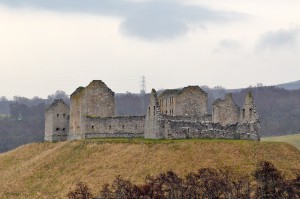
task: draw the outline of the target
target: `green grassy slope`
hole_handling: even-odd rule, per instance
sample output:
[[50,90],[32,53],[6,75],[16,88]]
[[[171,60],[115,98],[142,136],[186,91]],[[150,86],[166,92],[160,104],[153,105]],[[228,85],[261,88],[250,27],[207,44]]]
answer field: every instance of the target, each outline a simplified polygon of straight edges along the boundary
[[85,142],[81,141],[53,143],[30,144],[0,155],[0,198],[65,198],[66,194],[71,190],[78,181],[83,181],[93,190],[100,190],[102,184],[107,183],[111,183],[116,175],[120,175],[125,178],[130,180],[135,183],[141,183],[146,175],[154,175],[172,169],[181,176],[204,167],[216,167],[229,166],[234,167],[237,174],[241,172],[250,174],[254,169],[257,162],[261,160],[269,160],[279,169],[284,172],[287,176],[292,176],[295,170],[300,168],[300,150],[286,143],[244,141],[222,140],[201,140],[157,141],[134,140],[130,143],[125,140],[90,140]]
[[262,141],[266,141],[279,142],[285,142],[289,143],[294,146],[298,148],[299,150],[300,148],[300,134],[293,134],[295,135],[280,136],[272,137],[268,137],[262,138]]

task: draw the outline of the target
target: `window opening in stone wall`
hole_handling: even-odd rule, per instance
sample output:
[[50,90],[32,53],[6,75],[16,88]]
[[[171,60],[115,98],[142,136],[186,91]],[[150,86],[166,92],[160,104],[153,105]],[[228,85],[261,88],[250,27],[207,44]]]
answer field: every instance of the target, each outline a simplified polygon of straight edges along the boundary
[[171,104],[171,96],[170,98],[170,106]]
[[137,125],[136,124],[135,129],[137,129]]
[[125,127],[125,125],[122,125],[122,129],[126,128]]
[[109,125],[109,129],[111,130],[111,125]]
[[150,117],[150,111],[151,111],[149,106],[148,111]]
[[63,129],[64,133],[66,130],[64,127]]
[[56,131],[59,131],[60,129],[61,128],[56,128]]
[[64,119],[66,115],[67,114],[63,114]]
[[245,109],[243,109],[242,116],[243,120],[245,117]]
[[94,125],[92,125],[92,129],[94,130]]
[[252,118],[252,108],[249,109],[250,119]]
[[57,117],[59,117],[59,114],[57,114]]
[[154,107],[154,117],[155,115],[155,105]]

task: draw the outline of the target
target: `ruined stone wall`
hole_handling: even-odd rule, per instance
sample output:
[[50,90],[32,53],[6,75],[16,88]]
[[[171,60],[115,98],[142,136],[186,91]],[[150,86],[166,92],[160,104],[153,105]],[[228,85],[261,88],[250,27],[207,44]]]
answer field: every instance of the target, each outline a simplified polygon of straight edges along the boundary
[[231,139],[235,139],[237,124],[232,125],[225,127],[224,127],[217,123],[207,122],[200,122],[184,121],[166,120],[165,123],[165,137],[168,139],[179,139],[200,138],[216,138]]
[[251,92],[250,92],[246,95],[245,100],[240,116],[240,121],[241,123],[246,122],[255,122],[259,120],[259,118],[254,100]]
[[184,121],[197,122],[212,122],[212,115],[210,114],[206,114],[202,116],[193,117],[185,116],[175,116],[163,115],[163,119],[166,120]]
[[231,94],[227,94],[224,100],[219,99],[214,102],[213,105],[213,122],[218,123],[219,123],[224,126],[238,123],[239,121],[240,115],[240,111],[239,107],[235,104]]
[[248,124],[238,124],[238,123],[225,126],[220,125],[219,123],[207,122],[197,122],[187,121],[169,120],[165,120],[163,125],[165,132],[165,139],[181,139],[204,138],[228,139],[258,140],[260,140],[258,133],[251,133],[250,129],[252,125]]
[[54,132],[53,115],[54,115],[53,110],[54,109],[47,109],[45,113],[45,131],[44,140],[47,141],[52,141],[52,136]]
[[87,138],[100,138],[111,137],[109,138],[116,137],[143,137],[144,133],[145,116],[125,116],[105,117],[107,118],[99,117],[93,117],[87,116],[82,118],[84,126],[83,127],[83,131],[86,139]]
[[259,131],[260,125],[259,127],[259,122],[242,122],[244,123],[239,123],[237,128],[237,132],[241,139],[258,140],[259,142],[260,138],[260,137],[258,133]]
[[81,139],[83,135],[82,132],[81,127],[81,123],[82,105],[84,93],[84,87],[78,87],[75,92],[71,94],[70,99],[70,127],[68,139],[70,140],[77,139]]
[[181,91],[178,89],[169,89],[165,91],[158,97],[159,107],[160,105],[160,111],[162,115],[165,115],[174,116],[174,112],[176,108],[176,98],[178,94]]
[[176,98],[176,107],[174,111],[174,116],[188,116],[192,117],[201,116],[205,115],[207,112],[207,93],[206,93],[198,86],[190,86],[183,88]]
[[186,116],[193,117],[202,116],[206,114],[207,112],[207,93],[206,93],[198,86],[189,86],[182,89],[170,89],[166,90],[158,97],[158,101],[160,106],[160,110],[162,115],[177,116]]
[[100,80],[93,80],[84,90],[84,94],[82,104],[82,115],[92,116],[97,117],[110,117],[114,116],[115,108],[114,96],[114,92],[110,89],[109,89],[105,83]]
[[83,139],[85,131],[83,129],[85,125],[84,121],[81,119],[87,116],[96,117],[110,117],[114,116],[115,109],[114,92],[108,88],[106,84],[100,80],[94,80],[86,87],[80,87],[71,95],[70,124],[70,131],[68,139],[70,140],[77,139]]
[[145,120],[144,137],[147,139],[163,139],[164,137],[163,127],[162,118],[160,111],[160,108],[158,100],[156,91],[153,88],[152,91],[150,95],[150,99],[149,103]]
[[69,132],[69,114],[70,110],[68,106],[62,101],[64,100],[55,100],[46,111],[45,114],[45,141],[62,141],[66,140],[68,132]]

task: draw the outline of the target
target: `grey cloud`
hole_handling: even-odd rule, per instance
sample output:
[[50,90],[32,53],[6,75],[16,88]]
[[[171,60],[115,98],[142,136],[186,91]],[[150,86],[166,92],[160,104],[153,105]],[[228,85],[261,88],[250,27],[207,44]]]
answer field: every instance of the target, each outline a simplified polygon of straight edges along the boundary
[[225,39],[221,41],[220,41],[218,46],[213,50],[214,51],[212,52],[219,53],[226,51],[234,51],[242,47],[242,44],[238,41],[230,39]]
[[285,50],[287,49],[292,50],[297,48],[297,38],[299,34],[299,29],[281,30],[283,29],[276,31],[270,31],[263,34],[258,42],[257,46],[257,50],[279,50],[283,49]]
[[32,7],[60,12],[77,12],[86,13],[109,16],[115,16],[120,17],[123,21],[120,26],[120,32],[127,35],[153,40],[154,39],[168,39],[183,35],[189,31],[192,24],[198,27],[205,27],[208,23],[219,24],[238,20],[245,17],[246,15],[239,13],[215,10],[201,6],[187,5],[178,0],[155,0],[141,1],[117,0],[89,0],[87,1],[77,0],[0,0],[0,4],[13,7]]

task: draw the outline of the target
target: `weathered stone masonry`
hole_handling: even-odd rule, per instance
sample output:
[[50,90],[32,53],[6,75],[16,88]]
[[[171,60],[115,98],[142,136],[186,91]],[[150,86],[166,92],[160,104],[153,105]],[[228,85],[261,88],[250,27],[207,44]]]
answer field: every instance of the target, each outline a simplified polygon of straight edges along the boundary
[[85,138],[92,138],[115,137],[143,137],[144,131],[144,127],[145,117],[143,116],[125,116],[103,117],[105,118],[97,117],[89,117],[89,116],[83,118],[83,124],[84,122],[83,130],[85,133]]
[[65,104],[63,100],[56,100],[46,109],[45,116],[45,141],[65,141],[67,138],[69,130],[69,114],[70,110],[68,106],[68,105]]
[[182,89],[177,89],[165,90],[158,98],[159,103],[161,112],[162,115],[179,116],[188,116],[192,117],[205,115],[207,112],[207,93],[206,93],[198,86],[189,86]]
[[45,141],[57,141],[92,138],[115,137],[143,137],[151,139],[177,139],[200,138],[218,138],[241,139],[248,139],[259,140],[258,129],[259,131],[259,119],[254,101],[251,92],[246,96],[244,105],[241,110],[234,102],[231,94],[227,95],[224,100],[220,99],[216,100],[213,104],[213,114],[207,114],[207,94],[198,86],[189,86],[182,89],[165,90],[159,97],[154,89],[152,90],[146,116],[115,116],[114,92],[108,88],[106,84],[100,80],[94,80],[86,87],[79,87],[76,91],[71,94],[71,101],[70,108],[61,100],[57,100],[46,110],[45,137]]
[[224,126],[237,123],[239,122],[240,114],[240,109],[234,102],[232,96],[232,94],[227,94],[224,100],[220,99],[217,99],[213,104],[213,122],[215,123],[219,123],[223,126]]
[[[174,98],[180,91],[176,90],[166,91],[163,97],[157,97],[156,91],[152,90],[150,99],[149,110],[146,116],[145,131],[145,138],[158,139],[166,138],[167,139],[177,139],[200,138],[217,138],[240,139],[246,139],[259,140],[258,129],[259,131],[259,120],[255,105],[251,93],[246,96],[245,103],[243,107],[244,113],[243,112],[240,119],[239,107],[233,101],[231,94],[227,95],[224,100],[218,99],[214,104],[214,111],[213,115],[203,113],[199,114],[186,114],[189,113],[198,113],[193,108],[199,110],[200,105],[205,106],[205,103],[201,103],[203,99],[196,96],[200,96],[192,91],[188,93],[189,99],[193,99],[193,103],[190,102],[189,111],[184,112],[184,114],[176,116],[172,116],[172,110],[170,115],[166,111],[164,115],[160,112],[161,108],[160,105],[167,106],[163,103],[164,100],[159,103],[154,103],[165,98],[167,92],[168,93],[167,98],[173,97]],[[201,110],[206,110],[206,107],[205,107]],[[152,107],[156,108],[151,111]],[[251,110],[255,110],[252,114]],[[172,105],[172,98],[171,101],[170,105]],[[175,109],[177,107],[171,107]]]

